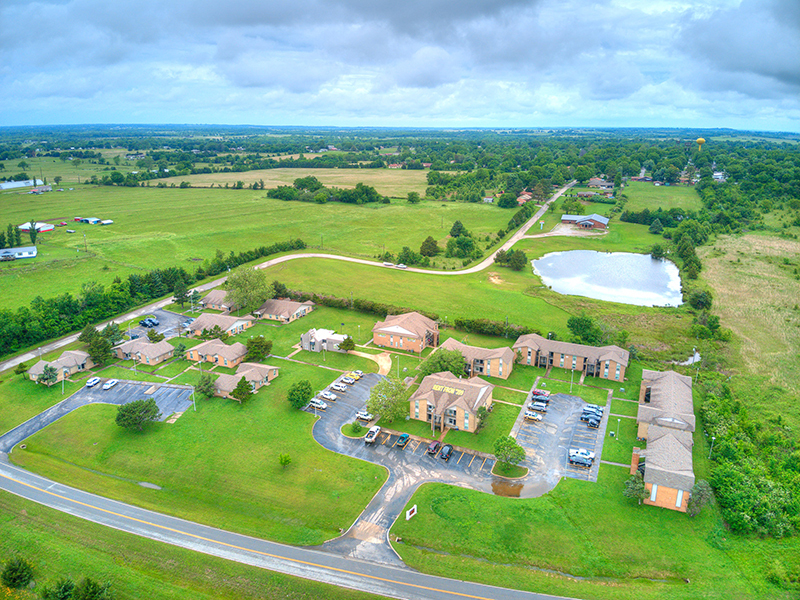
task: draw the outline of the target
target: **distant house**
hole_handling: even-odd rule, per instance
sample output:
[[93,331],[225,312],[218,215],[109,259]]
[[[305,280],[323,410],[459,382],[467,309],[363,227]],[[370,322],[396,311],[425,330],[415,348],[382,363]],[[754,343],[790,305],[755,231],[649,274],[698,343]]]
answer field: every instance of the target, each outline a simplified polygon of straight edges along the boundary
[[214,289],[208,293],[205,297],[200,300],[199,304],[202,309],[209,309],[225,311],[231,310],[233,304],[228,299],[228,291],[220,289]]
[[492,196],[488,196],[483,198],[483,202],[486,203],[494,203],[495,198]]
[[75,373],[89,369],[95,365],[88,353],[81,351],[65,351],[59,358],[54,361],[49,362],[40,360],[28,370],[28,377],[35,382],[44,371],[45,366],[50,366],[56,369],[57,376],[55,381],[58,382]]
[[242,332],[252,326],[254,318],[248,315],[241,317],[203,313],[192,322],[188,327],[190,335],[195,336],[201,335],[203,331],[211,331],[216,324],[222,331],[230,335],[235,335]]
[[590,215],[573,215],[563,214],[561,220],[562,224],[572,224],[584,229],[607,229],[608,225],[609,219],[600,215],[594,213]]
[[340,334],[336,334],[333,330],[325,329],[312,329],[301,335],[301,349],[314,352],[328,351],[347,352],[340,349],[340,344],[345,340],[347,336]]
[[515,359],[515,353],[511,348],[507,347],[488,349],[466,345],[453,338],[449,338],[441,344],[440,349],[453,350],[460,352],[465,359],[466,363],[465,371],[468,376],[491,376],[506,379],[511,375]]
[[639,467],[640,458],[644,458],[644,483],[651,496],[643,501],[647,504],[685,512],[695,479],[693,471],[692,452],[695,423],[692,394],[692,378],[671,371],[663,372],[643,370],[637,417],[639,438],[647,440],[647,449],[633,448],[630,473],[634,474]]
[[221,374],[218,379],[214,382],[215,390],[215,395],[226,398],[229,398],[243,376],[250,384],[253,393],[270,382],[279,375],[279,367],[271,366],[258,363],[240,363],[237,369],[236,374],[232,375],[228,374]]
[[145,339],[135,339],[120,344],[113,349],[113,353],[118,359],[127,360],[132,359],[144,364],[151,365],[159,364],[172,357],[174,353],[174,348],[170,343],[165,340],[155,343]]
[[36,257],[38,253],[36,246],[24,246],[26,247],[6,248],[0,251],[0,261],[9,261],[19,259]]
[[530,194],[524,193],[517,197],[517,201],[518,205],[522,206],[524,204],[532,200],[532,196]]
[[388,347],[416,352],[421,352],[427,347],[438,347],[439,339],[438,324],[434,321],[417,312],[411,312],[398,315],[388,315],[384,321],[377,322],[373,329],[373,344],[379,347]]
[[519,358],[520,363],[544,368],[555,367],[575,370],[590,376],[619,381],[623,381],[629,361],[629,352],[615,345],[597,347],[548,339],[536,334],[521,335],[512,347],[520,353]]
[[266,301],[261,307],[253,312],[254,315],[266,319],[280,321],[284,323],[289,323],[304,316],[314,310],[315,305],[313,301],[299,302],[282,299],[272,299]]
[[[34,222],[34,226],[37,232],[49,232],[54,230],[55,226],[52,224],[41,222]],[[30,222],[24,223],[18,226],[18,229],[25,232],[29,232],[31,227],[31,223]]]
[[200,362],[210,362],[227,367],[234,367],[240,364],[243,360],[247,353],[247,349],[245,345],[238,342],[229,345],[218,339],[214,339],[202,343],[186,351],[186,359],[191,361]]
[[448,428],[475,432],[478,426],[477,411],[482,407],[490,409],[493,403],[492,395],[494,386],[476,377],[461,379],[448,372],[441,372],[425,377],[418,388],[410,398],[410,418],[432,423],[432,428]]
[[580,198],[590,198],[598,195],[598,192],[590,191],[580,191],[575,194]]
[[605,182],[602,178],[597,177],[593,177],[589,179],[588,183],[588,187],[593,188],[599,188],[603,186]]

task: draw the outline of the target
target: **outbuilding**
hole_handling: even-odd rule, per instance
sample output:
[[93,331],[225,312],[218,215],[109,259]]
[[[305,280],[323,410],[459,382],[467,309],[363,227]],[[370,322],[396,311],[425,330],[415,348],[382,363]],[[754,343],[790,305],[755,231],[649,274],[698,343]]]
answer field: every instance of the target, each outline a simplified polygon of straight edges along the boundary
[[33,258],[37,256],[37,248],[34,246],[25,246],[27,247],[7,248],[0,251],[0,260],[7,261],[25,258]]

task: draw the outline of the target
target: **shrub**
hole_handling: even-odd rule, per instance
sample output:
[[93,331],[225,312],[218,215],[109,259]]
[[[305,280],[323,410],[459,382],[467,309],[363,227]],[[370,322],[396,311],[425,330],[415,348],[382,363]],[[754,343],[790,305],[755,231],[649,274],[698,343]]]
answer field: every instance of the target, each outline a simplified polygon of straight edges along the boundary
[[31,564],[26,560],[20,557],[16,557],[9,560],[6,564],[0,576],[0,581],[9,588],[16,589],[25,587],[30,583],[33,578],[33,570]]

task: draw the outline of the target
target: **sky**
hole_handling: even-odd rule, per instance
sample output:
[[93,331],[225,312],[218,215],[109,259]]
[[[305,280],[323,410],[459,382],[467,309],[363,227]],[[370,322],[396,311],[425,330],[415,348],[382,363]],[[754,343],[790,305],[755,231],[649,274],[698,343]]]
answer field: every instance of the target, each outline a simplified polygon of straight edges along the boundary
[[768,131],[800,131],[800,0],[424,0],[37,0],[1,0],[0,5],[0,126],[100,123],[146,123],[422,127],[715,127]]

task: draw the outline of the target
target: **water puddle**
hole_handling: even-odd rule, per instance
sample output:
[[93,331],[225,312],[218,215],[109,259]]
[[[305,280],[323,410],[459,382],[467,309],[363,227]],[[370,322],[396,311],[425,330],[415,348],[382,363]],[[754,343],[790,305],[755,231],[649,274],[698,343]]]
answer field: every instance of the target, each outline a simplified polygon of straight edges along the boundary
[[501,479],[494,479],[492,482],[492,492],[496,495],[507,497],[519,497],[525,484]]

